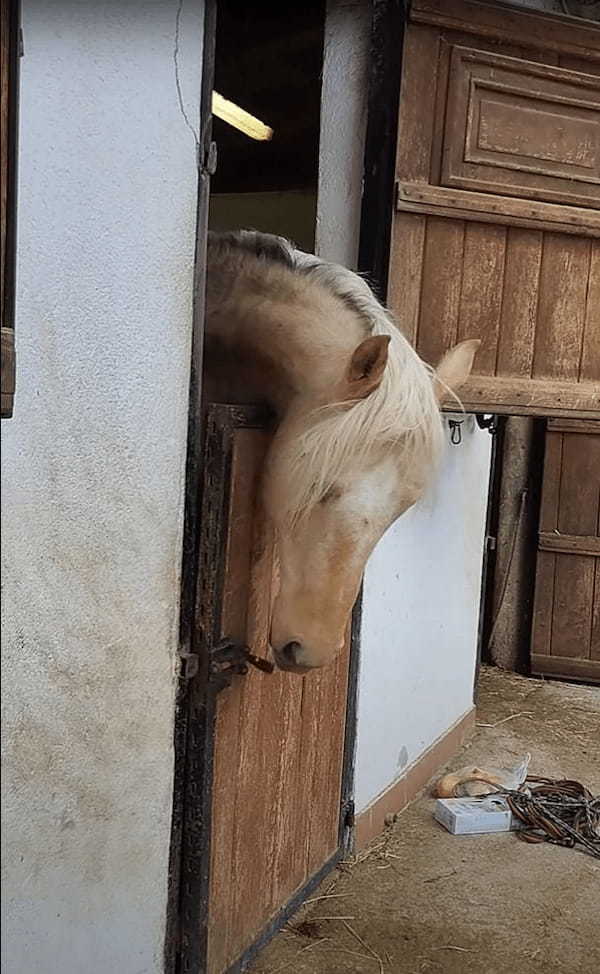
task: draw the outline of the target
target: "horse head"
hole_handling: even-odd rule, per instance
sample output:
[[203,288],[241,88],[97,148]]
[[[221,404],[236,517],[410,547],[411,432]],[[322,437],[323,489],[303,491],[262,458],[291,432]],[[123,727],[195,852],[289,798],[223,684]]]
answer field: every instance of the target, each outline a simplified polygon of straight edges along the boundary
[[[368,557],[388,527],[420,498],[433,476],[443,440],[439,404],[449,391],[456,392],[468,377],[479,342],[466,340],[449,351],[433,374],[413,357],[404,380],[417,386],[403,393],[413,397],[412,409],[398,411],[399,423],[386,413],[385,397],[395,394],[391,388],[383,390],[382,402],[366,402],[377,398],[389,364],[389,335],[361,343],[351,358],[346,374],[346,398],[332,407],[290,410],[279,427],[264,469],[263,493],[266,510],[276,529],[279,570],[279,590],[274,603],[271,627],[271,647],[279,668],[301,673],[330,662],[343,648],[351,615]],[[290,498],[301,498],[290,507]]]
[[263,467],[262,495],[265,511],[275,529],[280,585],[273,607],[270,639],[275,660],[281,668],[301,672],[327,664],[342,648],[368,556],[387,528],[422,495],[433,475],[444,443],[439,402],[457,391],[469,375],[479,341],[464,341],[448,352],[435,372],[423,363],[363,279],[347,269],[300,252],[280,237],[245,231],[210,237],[207,301],[207,359],[215,366],[226,365],[230,385],[225,393],[266,400],[278,414],[279,424]]

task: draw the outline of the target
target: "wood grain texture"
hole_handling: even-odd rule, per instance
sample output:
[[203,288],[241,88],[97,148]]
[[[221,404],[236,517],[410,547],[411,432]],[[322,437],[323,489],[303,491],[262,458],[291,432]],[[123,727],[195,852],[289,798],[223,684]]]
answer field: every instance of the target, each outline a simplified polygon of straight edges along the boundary
[[439,32],[429,27],[413,27],[405,33],[396,168],[398,178],[426,182],[429,178],[431,159],[439,50]]
[[547,432],[545,439],[545,451],[543,477],[543,487],[540,511],[540,519],[539,523],[540,531],[548,533],[556,532],[558,528],[558,517],[560,498],[561,474],[563,446],[563,436],[558,432]]
[[539,657],[550,656],[550,650],[552,643],[552,630],[556,566],[557,554],[539,551],[537,561],[534,606],[532,626],[531,653]]
[[420,307],[423,260],[427,217],[396,213],[393,222],[390,263],[390,273],[388,283],[388,303],[402,332],[412,344],[416,344]]
[[600,435],[581,433],[564,433],[563,451],[561,467],[560,494],[557,529],[562,534],[592,537],[596,535],[599,515],[600,497]]
[[588,287],[587,294],[583,341],[579,378],[592,381],[600,384],[600,240],[593,240],[591,244]]
[[576,419],[569,417],[564,417],[560,418],[550,418],[547,422],[547,428],[549,431],[590,433],[598,435],[599,429],[598,420],[588,420]]
[[581,660],[567,657],[551,656],[540,656],[532,654],[531,669],[533,675],[553,677],[570,680],[576,680],[593,684],[600,684],[600,660],[592,659]]
[[542,232],[511,228],[507,231],[505,269],[501,317],[495,374],[506,374],[517,377],[527,377],[531,375],[536,324],[542,249]]
[[[409,24],[405,60],[405,77],[414,79],[401,90],[402,133],[393,248],[391,253],[389,300],[403,330],[426,361],[433,365],[459,340],[475,337],[482,339],[471,376],[460,392],[467,410],[538,416],[568,416],[584,419],[600,417],[600,210],[493,193],[476,192],[430,184],[442,174],[446,149],[441,133],[452,139],[455,126],[462,160],[465,119],[469,119],[469,86],[462,85],[451,106],[447,99],[452,63],[471,63],[488,74],[481,81],[504,89],[496,75],[501,69],[510,81],[515,64],[531,82],[530,94],[541,103],[546,94],[561,101],[565,91],[598,93],[595,72],[575,71],[561,63],[561,53],[585,61],[585,56],[537,46],[532,48],[517,34],[496,45],[485,35],[475,44],[479,21],[470,25],[470,35],[439,31],[438,67],[431,76],[436,98],[423,101],[417,83],[419,56],[427,66],[434,63],[433,42],[422,25]],[[513,130],[509,111],[506,133],[488,132],[498,151],[512,158],[521,142],[539,169],[573,165],[585,168],[598,165],[591,144],[582,150],[577,139],[565,142],[553,162],[542,129]],[[490,147],[475,140],[474,128],[470,135],[472,160]],[[532,13],[528,22],[543,32],[548,28],[548,18]],[[490,9],[474,5],[484,22]],[[434,113],[431,147],[429,137],[431,128],[427,112]],[[512,81],[516,97],[521,82]],[[548,88],[537,92],[536,83]]]
[[533,369],[533,376],[578,380],[581,360],[590,264],[590,240],[547,232],[545,236],[540,275],[539,297]]
[[[220,974],[236,960],[293,894],[331,856],[338,846],[349,647],[336,663],[303,678],[278,671],[269,676],[251,668],[246,675],[233,677],[232,685],[219,693],[214,755],[209,918],[209,974]],[[274,588],[273,541],[259,504],[257,488],[268,435],[260,430],[235,431],[225,577],[223,581],[222,634],[243,640],[257,655],[267,656],[270,613]]]
[[551,656],[555,656],[585,659],[590,657],[595,558],[576,555],[557,556],[552,626]]
[[597,63],[600,59],[600,27],[587,21],[583,22],[574,18],[545,15],[533,10],[521,10],[501,4],[496,5],[476,0],[413,0],[410,17],[413,23],[434,25],[476,35],[480,38],[503,43],[514,43],[517,39],[522,44],[537,50],[554,52],[561,57],[574,56],[586,62]]
[[585,419],[597,419],[600,415],[600,389],[597,382],[581,383],[550,379],[527,379],[504,376],[485,376],[477,373],[477,358],[475,364],[475,374],[470,377],[461,388],[461,401],[471,411],[505,413],[519,415],[557,416],[566,415],[575,416]]
[[401,211],[511,226],[518,226],[528,229],[538,229],[596,238],[600,237],[600,210],[593,209],[487,193],[442,186],[435,186],[401,180],[397,186],[396,209]]
[[[235,928],[235,913],[234,884],[223,882],[223,876],[231,876],[235,869],[234,859],[237,809],[237,782],[239,773],[242,721],[246,684],[238,677],[227,691],[221,694],[217,702],[213,780],[209,928],[209,971],[221,971],[236,948],[240,935]],[[223,591],[221,634],[246,643],[248,636],[248,608],[250,592],[254,520],[253,501],[261,465],[268,443],[268,434],[253,430],[238,430],[235,434],[232,465],[232,481]]]
[[565,70],[555,65],[478,49],[471,45],[453,45],[448,83],[441,184],[463,189],[593,208],[600,198],[600,150],[597,139],[600,122],[600,83],[595,75]]
[[448,349],[456,342],[462,282],[464,241],[464,225],[457,221],[429,218],[427,224],[423,261],[420,311],[417,348],[423,359],[434,366]]
[[540,532],[538,542],[539,550],[595,556],[600,556],[600,538],[592,536],[569,535],[556,532]]
[[600,60],[594,60],[560,52],[557,56],[560,66],[567,69],[592,74],[600,77]]
[[466,226],[463,260],[462,284],[459,315],[458,340],[481,338],[482,344],[477,354],[476,367],[478,375],[493,375],[495,370],[502,303],[506,239],[505,228],[473,223]]
[[535,673],[594,680],[595,666],[589,667],[585,661],[597,659],[598,654],[600,537],[600,422],[583,423],[563,420],[550,424],[547,431],[540,519],[534,617],[532,633],[532,668]]
[[590,647],[590,658],[595,661],[600,665],[600,558],[597,557],[595,567],[594,586],[594,590],[592,612],[592,627]]

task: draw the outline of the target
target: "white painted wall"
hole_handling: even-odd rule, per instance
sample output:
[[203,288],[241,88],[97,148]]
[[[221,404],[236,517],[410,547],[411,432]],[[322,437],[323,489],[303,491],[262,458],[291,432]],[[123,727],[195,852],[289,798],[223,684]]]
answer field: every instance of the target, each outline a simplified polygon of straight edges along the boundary
[[[14,420],[2,423],[3,722],[3,974],[138,974],[162,970],[172,789],[174,684],[190,346],[197,173],[194,140],[177,107],[173,61],[176,3],[165,0],[82,2],[63,0],[24,0],[21,108],[17,336],[17,391]],[[183,93],[191,120],[199,116],[203,0],[186,0],[181,17],[180,59]]]
[[324,55],[321,106],[317,216],[315,239],[315,252],[325,259],[355,269],[357,265],[362,197],[362,186],[368,99],[368,75],[371,34],[371,8],[362,0],[327,0],[324,40]]
[[396,522],[383,538],[368,563],[364,585],[355,795],[357,811],[363,810],[472,706],[491,443],[490,435],[476,426],[474,417],[455,417],[463,420],[461,445],[448,445],[443,465],[434,487],[424,499]]

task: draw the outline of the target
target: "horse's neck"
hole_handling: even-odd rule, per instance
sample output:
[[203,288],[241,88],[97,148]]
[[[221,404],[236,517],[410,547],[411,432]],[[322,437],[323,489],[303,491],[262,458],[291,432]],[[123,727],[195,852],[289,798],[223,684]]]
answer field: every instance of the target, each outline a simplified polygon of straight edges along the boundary
[[238,404],[249,403],[265,403],[281,415],[286,412],[296,390],[284,369],[276,367],[274,362],[262,354],[262,347],[246,344],[242,347],[236,342],[230,341],[227,334],[212,333],[207,327],[205,347],[204,396],[207,401]]
[[205,397],[212,401],[249,402],[265,402],[282,416],[297,399],[319,399],[320,390],[330,391],[339,379],[340,372],[360,337],[360,325],[348,321],[338,300],[306,288],[306,292],[292,300],[286,294],[278,295],[274,282],[273,293],[256,293],[238,280],[232,279],[228,288],[222,279],[214,293],[208,295],[206,326],[206,370]]

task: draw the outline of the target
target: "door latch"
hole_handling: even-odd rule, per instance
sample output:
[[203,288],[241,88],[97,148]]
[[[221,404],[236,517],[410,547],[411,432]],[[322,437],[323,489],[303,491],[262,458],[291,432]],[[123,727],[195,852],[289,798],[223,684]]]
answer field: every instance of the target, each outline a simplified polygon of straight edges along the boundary
[[231,685],[232,678],[235,674],[244,675],[248,672],[249,666],[253,666],[265,673],[270,674],[274,669],[273,663],[252,653],[247,647],[229,638],[223,638],[210,652],[209,671],[208,682],[218,690],[223,689]]

